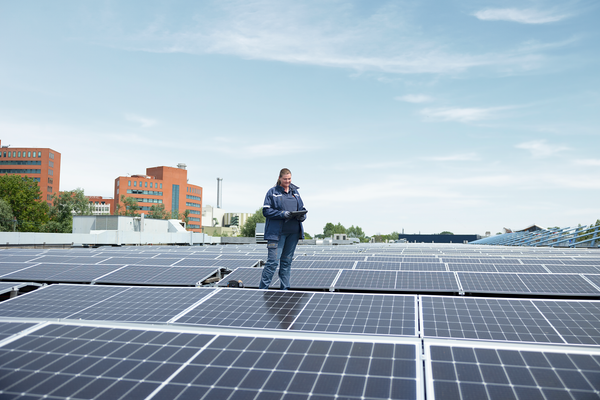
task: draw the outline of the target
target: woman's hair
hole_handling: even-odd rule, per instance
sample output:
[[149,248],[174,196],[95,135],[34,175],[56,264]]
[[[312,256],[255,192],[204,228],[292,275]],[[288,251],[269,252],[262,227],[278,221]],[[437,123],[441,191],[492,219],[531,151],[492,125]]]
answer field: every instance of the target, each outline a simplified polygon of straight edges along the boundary
[[279,178],[277,179],[276,186],[280,186],[280,178],[284,175],[290,174],[291,176],[291,171],[287,168],[282,168],[279,174]]

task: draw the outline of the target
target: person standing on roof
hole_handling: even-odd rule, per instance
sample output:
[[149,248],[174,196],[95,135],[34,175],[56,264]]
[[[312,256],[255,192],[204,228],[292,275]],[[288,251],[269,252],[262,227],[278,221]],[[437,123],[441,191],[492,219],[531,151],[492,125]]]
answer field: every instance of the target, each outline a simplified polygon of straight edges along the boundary
[[284,168],[280,171],[276,185],[267,191],[264,202],[263,214],[266,218],[264,238],[267,242],[268,258],[263,270],[259,285],[259,289],[268,289],[278,264],[279,268],[280,290],[286,290],[290,288],[291,265],[298,240],[304,239],[304,233],[302,223],[306,218],[306,214],[296,215],[298,211],[306,211],[302,200],[298,191],[299,187],[291,183],[292,176],[290,169]]

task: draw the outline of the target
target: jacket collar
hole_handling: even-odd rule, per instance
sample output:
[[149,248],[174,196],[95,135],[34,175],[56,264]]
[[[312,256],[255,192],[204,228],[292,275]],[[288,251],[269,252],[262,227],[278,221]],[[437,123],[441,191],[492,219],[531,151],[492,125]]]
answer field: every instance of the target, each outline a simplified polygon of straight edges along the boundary
[[[290,183],[290,188],[292,191],[293,192],[298,192],[296,191],[300,188],[292,183]],[[282,186],[278,185],[276,187],[279,192],[285,193],[285,192]]]

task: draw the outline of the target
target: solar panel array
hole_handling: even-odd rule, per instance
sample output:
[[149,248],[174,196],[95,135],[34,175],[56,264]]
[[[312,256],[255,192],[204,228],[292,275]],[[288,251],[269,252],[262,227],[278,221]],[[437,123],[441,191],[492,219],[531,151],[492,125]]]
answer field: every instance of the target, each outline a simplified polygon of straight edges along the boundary
[[[262,269],[252,267],[267,256],[265,246],[158,247],[42,250],[0,249],[0,284],[12,287],[28,282],[60,282],[0,302],[0,397],[126,399],[130,398],[323,399],[448,399],[499,398],[503,399],[600,398],[600,253],[592,249],[488,248],[484,246],[403,244],[359,246],[300,246],[292,268],[292,291],[250,289],[257,285]],[[217,286],[196,287],[200,281],[229,271]],[[238,276],[247,289],[222,287]],[[182,272],[177,278],[169,280],[171,270]],[[105,272],[88,281],[91,272]]]

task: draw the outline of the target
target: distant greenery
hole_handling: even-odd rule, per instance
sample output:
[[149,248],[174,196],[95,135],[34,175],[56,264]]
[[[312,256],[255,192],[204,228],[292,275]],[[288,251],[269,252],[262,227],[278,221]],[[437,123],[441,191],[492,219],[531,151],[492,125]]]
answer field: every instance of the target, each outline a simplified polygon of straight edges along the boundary
[[65,191],[58,194],[53,194],[52,199],[53,203],[50,207],[49,214],[49,220],[42,228],[43,232],[62,233],[71,233],[72,229],[73,215],[92,215],[92,206],[81,188],[70,191]]
[[41,198],[41,192],[37,182],[32,178],[16,175],[6,175],[0,175],[0,197],[4,202],[0,216],[4,221],[13,220],[8,229],[10,230],[14,229],[20,232],[38,232],[43,231],[43,227],[49,220],[49,207],[46,201]]
[[240,231],[240,236],[245,237],[255,237],[256,223],[263,223],[267,220],[262,213],[262,208],[259,208],[253,215],[248,218],[245,223],[242,227]]

